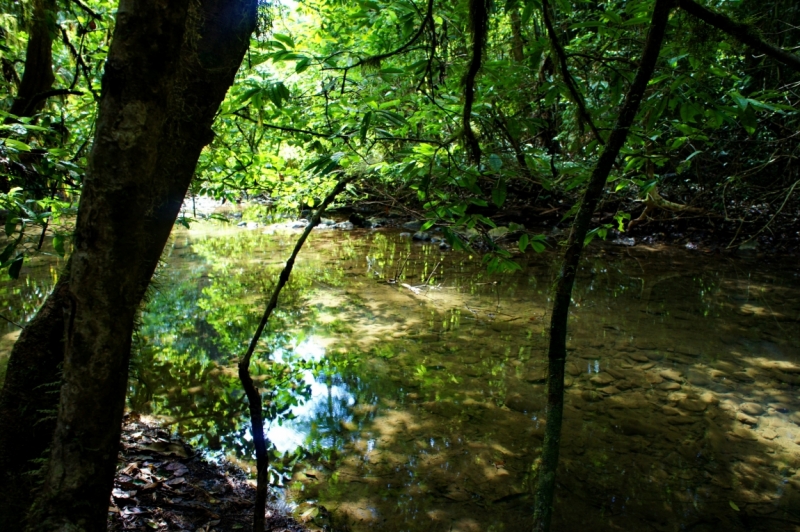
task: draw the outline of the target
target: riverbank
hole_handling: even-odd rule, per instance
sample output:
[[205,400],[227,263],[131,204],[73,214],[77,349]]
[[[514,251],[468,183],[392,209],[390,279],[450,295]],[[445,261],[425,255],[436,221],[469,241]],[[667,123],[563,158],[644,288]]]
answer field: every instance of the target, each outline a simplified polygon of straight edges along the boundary
[[[795,256],[800,254],[800,221],[790,213],[783,213],[768,222],[759,218],[744,221],[735,217],[726,218],[697,209],[686,212],[673,212],[667,209],[655,209],[642,216],[646,206],[644,202],[628,201],[623,204],[619,202],[602,206],[593,219],[593,225],[607,227],[606,242],[625,247],[663,245],[724,256]],[[189,223],[193,218],[225,220],[246,229],[302,229],[311,214],[311,210],[301,211],[294,216],[276,213],[266,200],[257,198],[239,203],[221,203],[207,197],[197,201],[194,210],[189,202],[185,203],[183,213]],[[321,224],[321,229],[386,228],[397,228],[412,234],[420,228],[424,217],[423,210],[412,205],[391,204],[379,201],[369,201],[327,210],[328,223]],[[531,234],[542,234],[553,246],[565,239],[570,229],[569,211],[572,204],[563,200],[543,203],[537,206],[510,204],[502,209],[492,207],[476,208],[476,213],[491,219],[499,228],[515,224]],[[514,245],[521,232],[511,230],[500,239]],[[623,220],[622,231],[614,217],[617,212],[630,213],[633,219]]]
[[[253,482],[240,468],[228,463],[215,464],[204,460],[200,452],[163,430],[154,418],[131,413],[124,417],[118,468],[109,506],[109,531],[138,530],[172,531],[185,530],[208,532],[252,530],[252,516],[255,493]],[[308,528],[296,522],[289,514],[289,508],[278,501],[271,501],[268,506],[266,531],[279,532],[308,532]]]

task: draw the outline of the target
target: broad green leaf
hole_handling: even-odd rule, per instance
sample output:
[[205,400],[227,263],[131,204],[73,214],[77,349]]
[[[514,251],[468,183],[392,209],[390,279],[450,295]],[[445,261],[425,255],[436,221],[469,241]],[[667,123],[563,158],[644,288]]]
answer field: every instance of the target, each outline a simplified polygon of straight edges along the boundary
[[15,150],[25,152],[30,152],[31,150],[30,146],[27,144],[18,140],[9,138],[2,139],[6,146]]
[[530,238],[528,234],[526,233],[521,236],[519,242],[519,247],[520,251],[524,253],[530,242]]

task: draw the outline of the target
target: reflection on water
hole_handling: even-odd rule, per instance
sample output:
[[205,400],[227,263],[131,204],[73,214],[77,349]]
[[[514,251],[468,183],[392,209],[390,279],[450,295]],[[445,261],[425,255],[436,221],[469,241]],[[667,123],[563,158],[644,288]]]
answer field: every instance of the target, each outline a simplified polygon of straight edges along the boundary
[[[544,427],[545,334],[549,293],[557,267],[555,253],[527,256],[522,273],[488,276],[477,258],[411,242],[391,232],[319,233],[306,245],[253,369],[272,420],[268,434],[283,457],[285,495],[294,501],[322,505],[331,511],[334,526],[343,529],[477,531],[526,529],[532,512],[531,496]],[[708,257],[669,250],[622,249],[593,244],[579,276],[570,326],[566,408],[554,525],[555,530],[795,530],[800,524],[800,418],[797,389],[800,379],[800,287],[795,262],[768,264]],[[174,237],[142,321],[131,382],[130,405],[158,414],[189,438],[245,464],[251,456],[245,402],[236,377],[235,360],[244,350],[260,315],[263,302],[296,236],[232,231],[220,234],[182,233]],[[290,454],[300,444],[308,452]]]

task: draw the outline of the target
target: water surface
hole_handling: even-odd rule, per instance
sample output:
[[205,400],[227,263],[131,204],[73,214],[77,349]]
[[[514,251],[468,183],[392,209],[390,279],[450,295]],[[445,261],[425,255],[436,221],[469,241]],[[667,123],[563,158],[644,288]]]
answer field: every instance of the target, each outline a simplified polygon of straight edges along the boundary
[[[522,272],[490,276],[478,257],[413,242],[391,231],[346,232],[316,232],[304,249],[255,368],[273,419],[268,435],[283,458],[274,462],[286,497],[310,518],[324,505],[338,529],[402,531],[490,531],[527,529],[532,511],[531,491],[543,437],[545,358],[548,299],[558,266],[555,252],[520,257]],[[727,259],[673,250],[591,245],[579,275],[570,324],[566,407],[554,524],[554,530],[795,530],[800,524],[800,419],[797,390],[800,379],[800,287],[796,262]],[[297,235],[205,229],[179,233],[172,239],[143,317],[134,359],[130,393],[131,407],[154,413],[197,444],[248,466],[252,455],[244,398],[235,375],[235,359],[243,352],[259,318],[262,304]],[[21,316],[43,292],[41,282],[25,300],[3,293],[7,315]],[[321,514],[308,524],[324,525]]]

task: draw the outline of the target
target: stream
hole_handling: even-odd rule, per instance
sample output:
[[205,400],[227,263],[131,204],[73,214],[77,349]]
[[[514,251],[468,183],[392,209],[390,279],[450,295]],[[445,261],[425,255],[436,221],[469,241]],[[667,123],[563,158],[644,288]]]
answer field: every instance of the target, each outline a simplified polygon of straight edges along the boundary
[[[440,250],[436,244],[415,242],[394,230],[315,230],[299,259],[253,367],[272,421],[267,432],[276,449],[273,477],[280,494],[311,529],[332,523],[336,530],[488,532],[527,530],[531,521],[537,460],[543,440],[549,297],[561,260],[556,250],[519,256],[520,272],[489,275],[479,254]],[[569,331],[565,412],[553,530],[632,531],[799,530],[800,514],[800,270],[795,259],[722,258],[671,248],[625,247],[596,241],[587,248],[574,292]],[[156,417],[215,458],[225,458],[252,470],[254,461],[245,399],[236,376],[236,359],[244,352],[263,310],[263,303],[299,234],[198,224],[175,232],[166,249],[136,335],[129,390],[129,407]],[[19,280],[0,284],[0,313],[21,323],[29,319],[55,282],[59,263],[42,258],[26,265]],[[14,324],[0,323],[0,357],[6,357],[18,334]]]

